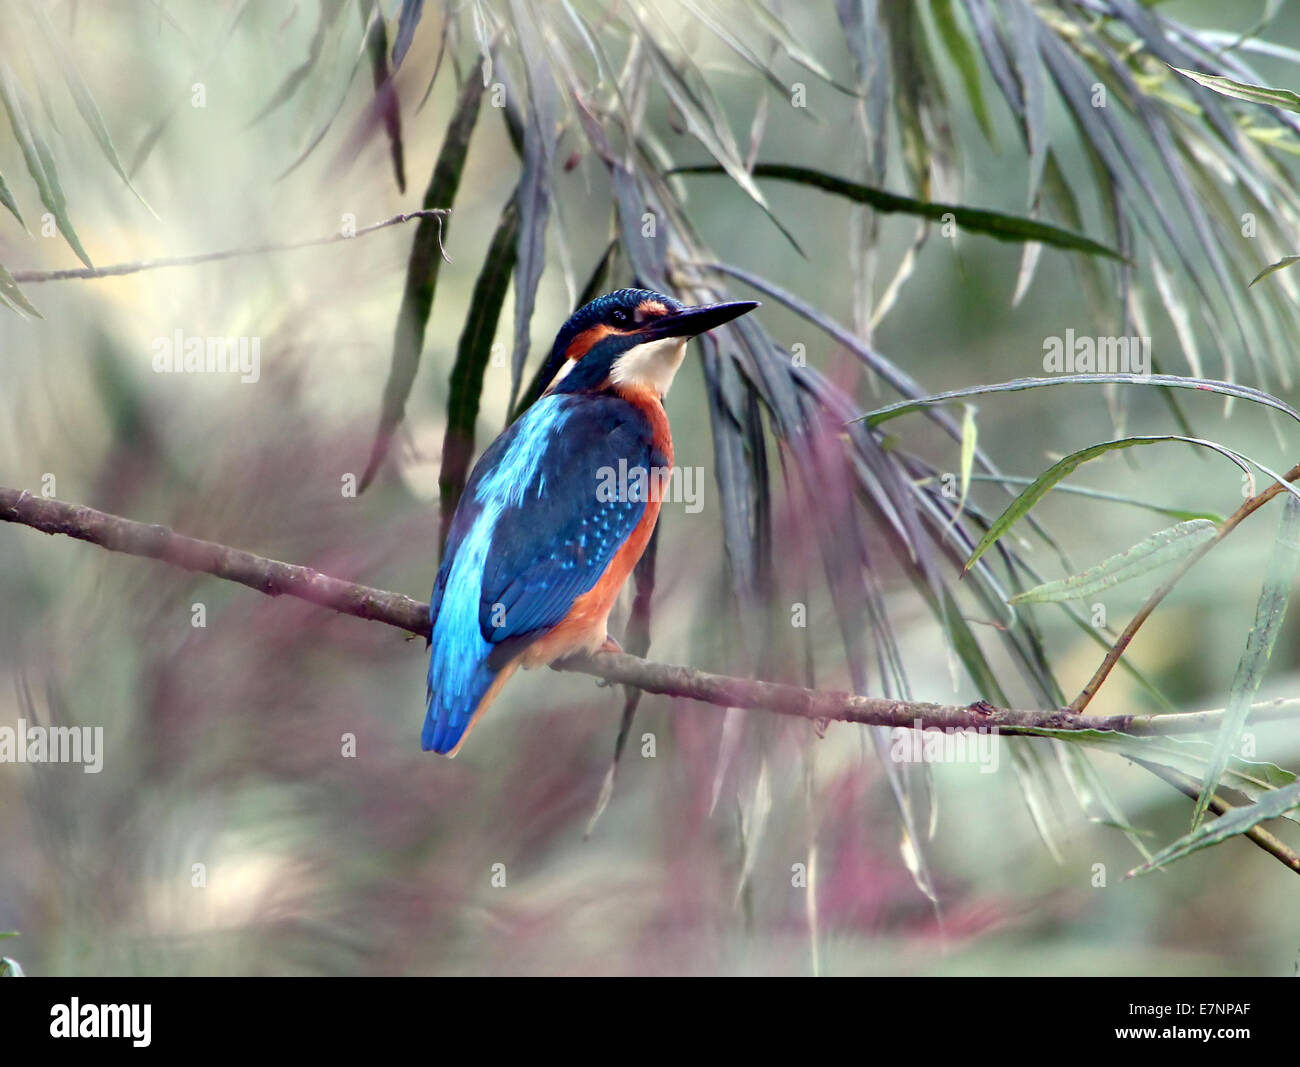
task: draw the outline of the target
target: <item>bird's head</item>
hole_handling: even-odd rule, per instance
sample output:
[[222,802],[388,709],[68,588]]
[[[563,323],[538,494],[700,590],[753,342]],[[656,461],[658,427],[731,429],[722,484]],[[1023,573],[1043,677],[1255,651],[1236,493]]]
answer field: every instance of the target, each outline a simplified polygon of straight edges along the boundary
[[560,330],[549,358],[549,392],[570,393],[617,389],[650,390],[664,397],[683,358],[687,340],[730,321],[759,306],[750,300],[689,307],[670,297],[649,290],[628,288],[602,295],[577,310]]

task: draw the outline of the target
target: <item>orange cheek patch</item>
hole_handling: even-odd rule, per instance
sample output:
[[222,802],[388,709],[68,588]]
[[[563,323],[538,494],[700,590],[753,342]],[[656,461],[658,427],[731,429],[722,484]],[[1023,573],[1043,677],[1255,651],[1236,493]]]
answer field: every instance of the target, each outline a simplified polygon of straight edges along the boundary
[[623,332],[605,324],[599,324],[583,331],[575,336],[566,350],[566,358],[570,360],[580,360],[598,343],[607,336]]

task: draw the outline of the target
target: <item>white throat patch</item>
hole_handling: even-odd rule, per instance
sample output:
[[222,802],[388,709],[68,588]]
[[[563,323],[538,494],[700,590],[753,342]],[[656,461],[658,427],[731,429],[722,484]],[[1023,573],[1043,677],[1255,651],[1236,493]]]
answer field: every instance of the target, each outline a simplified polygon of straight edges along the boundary
[[666,396],[675,375],[683,360],[688,337],[667,337],[637,345],[618,357],[612,364],[610,378],[614,384],[653,388],[661,397]]

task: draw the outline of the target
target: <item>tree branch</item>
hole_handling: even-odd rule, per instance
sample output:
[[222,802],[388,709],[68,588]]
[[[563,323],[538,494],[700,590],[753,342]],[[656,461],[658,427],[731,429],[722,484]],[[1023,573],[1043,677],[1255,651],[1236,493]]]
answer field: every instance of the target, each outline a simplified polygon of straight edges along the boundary
[[[1245,836],[1260,848],[1267,852],[1293,872],[1300,874],[1300,856],[1272,833],[1257,824],[1245,832]],[[1135,757],[1134,762],[1171,785],[1194,802],[1198,801],[1203,788],[1202,782],[1178,770]],[[1220,817],[1236,808],[1215,793],[1209,800],[1209,809]]]
[[[1137,736],[1214,732],[1220,727],[1223,710],[1154,715],[1082,716],[1065,709],[1023,710],[901,701],[719,675],[684,666],[658,663],[625,654],[603,652],[558,662],[555,669],[579,672],[658,694],[687,698],[723,707],[738,707],[818,720],[834,720],[873,726],[954,729],[995,727],[1004,734],[1056,736],[1061,731],[1111,731]],[[0,486],[0,520],[24,525],[52,535],[62,534],[114,551],[159,560],[186,570],[237,582],[270,596],[289,595],[355,617],[379,622],[422,636],[429,636],[428,604],[398,593],[376,589],[319,573],[311,568],[269,559],[225,545],[184,536],[162,526],[140,523],[87,507]],[[1274,701],[1252,707],[1251,721],[1290,719],[1300,714],[1300,701]]]
[[428,637],[428,605],[397,593],[383,591],[320,574],[312,568],[272,560],[217,543],[186,537],[160,525],[143,524],[87,507],[30,495],[24,491],[0,487],[0,520],[26,525],[50,534],[63,534],[117,552],[156,559],[189,571],[203,573],[240,583],[271,596],[289,595],[360,618],[378,621]]

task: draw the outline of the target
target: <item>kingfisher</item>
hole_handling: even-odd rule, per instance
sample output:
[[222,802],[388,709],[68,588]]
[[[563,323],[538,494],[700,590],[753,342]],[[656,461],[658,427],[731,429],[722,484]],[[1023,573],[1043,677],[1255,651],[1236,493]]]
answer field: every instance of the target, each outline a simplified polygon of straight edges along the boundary
[[422,749],[454,756],[477,721],[518,667],[536,668],[577,652],[621,649],[606,631],[610,611],[649,541],[660,512],[662,489],[674,463],[673,444],[663,401],[682,362],[688,340],[755,309],[757,302],[743,301],[690,306],[651,290],[628,288],[602,295],[578,309],[560,329],[542,374],[549,386],[533,405],[487,447],[470,474],[452,520],[430,603],[431,643]]

